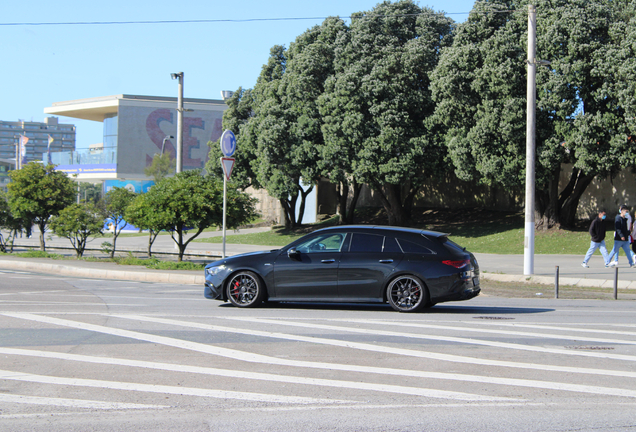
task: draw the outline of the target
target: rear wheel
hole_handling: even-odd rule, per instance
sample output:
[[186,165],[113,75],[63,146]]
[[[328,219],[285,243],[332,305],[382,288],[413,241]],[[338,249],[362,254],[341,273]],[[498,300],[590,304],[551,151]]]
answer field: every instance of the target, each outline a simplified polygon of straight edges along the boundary
[[425,287],[422,281],[416,277],[411,275],[399,276],[391,282],[387,289],[387,298],[392,308],[399,312],[415,312],[423,308],[426,304],[428,295]]
[[264,287],[260,279],[255,273],[249,271],[245,271],[234,274],[227,285],[227,294],[228,298],[232,304],[238,307],[255,307],[262,303],[265,296]]

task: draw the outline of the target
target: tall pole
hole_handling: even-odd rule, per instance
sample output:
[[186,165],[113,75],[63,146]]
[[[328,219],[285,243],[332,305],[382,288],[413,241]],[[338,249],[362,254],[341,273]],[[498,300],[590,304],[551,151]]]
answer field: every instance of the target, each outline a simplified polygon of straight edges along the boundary
[[528,40],[527,83],[527,110],[526,153],[526,183],[525,206],[524,263],[524,275],[532,275],[534,271],[535,210],[535,159],[536,95],[536,10],[534,5],[528,5]]
[[176,173],[182,172],[183,166],[183,115],[184,111],[183,104],[183,88],[184,74],[185,73],[181,72],[170,74],[173,79],[178,79],[178,97],[177,120],[177,138],[176,161]]
[[227,186],[227,177],[224,173],[223,194],[223,239],[222,258],[226,258],[226,208]]
[[20,140],[18,136],[16,144],[16,154],[15,165],[15,169],[18,170],[20,169]]

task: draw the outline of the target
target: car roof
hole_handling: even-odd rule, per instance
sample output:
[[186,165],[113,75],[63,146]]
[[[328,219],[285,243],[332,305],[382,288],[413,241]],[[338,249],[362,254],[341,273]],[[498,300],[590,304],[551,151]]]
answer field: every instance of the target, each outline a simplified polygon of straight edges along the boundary
[[420,229],[392,226],[370,225],[340,225],[321,229],[314,232],[322,232],[334,230],[354,231],[381,232],[385,234],[390,233],[401,233],[422,235],[435,238],[448,236],[448,234],[439,232]]

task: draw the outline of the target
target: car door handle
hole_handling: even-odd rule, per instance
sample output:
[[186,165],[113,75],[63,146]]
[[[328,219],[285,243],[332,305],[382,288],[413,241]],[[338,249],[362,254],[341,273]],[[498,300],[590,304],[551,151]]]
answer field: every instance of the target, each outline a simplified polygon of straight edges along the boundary
[[335,261],[335,259],[324,259],[326,260],[321,260],[322,263],[334,263]]
[[381,263],[392,263],[393,261],[393,259],[382,259],[378,261]]

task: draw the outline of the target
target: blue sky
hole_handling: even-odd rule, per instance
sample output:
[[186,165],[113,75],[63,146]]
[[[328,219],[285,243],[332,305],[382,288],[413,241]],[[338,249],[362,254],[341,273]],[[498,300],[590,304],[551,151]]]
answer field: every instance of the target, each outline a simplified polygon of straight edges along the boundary
[[[190,98],[220,99],[220,91],[253,87],[272,45],[288,45],[300,34],[323,19],[283,21],[106,25],[40,25],[18,26],[0,25],[4,78],[0,86],[0,119],[6,121],[26,120],[41,121],[45,118],[44,109],[55,102],[119,94],[177,96],[177,81],[171,80],[170,73],[184,71],[184,97]],[[208,20],[226,20],[347,16],[355,12],[369,11],[378,3],[374,0],[271,1],[241,0],[220,2],[216,0],[148,1],[128,1],[112,0],[104,2],[35,0],[30,2],[3,2],[0,23],[40,23]],[[81,149],[102,141],[102,123],[60,117],[60,122],[76,124],[77,128],[77,147]],[[473,0],[436,0],[418,3],[446,13],[457,22],[463,22],[474,4]]]

